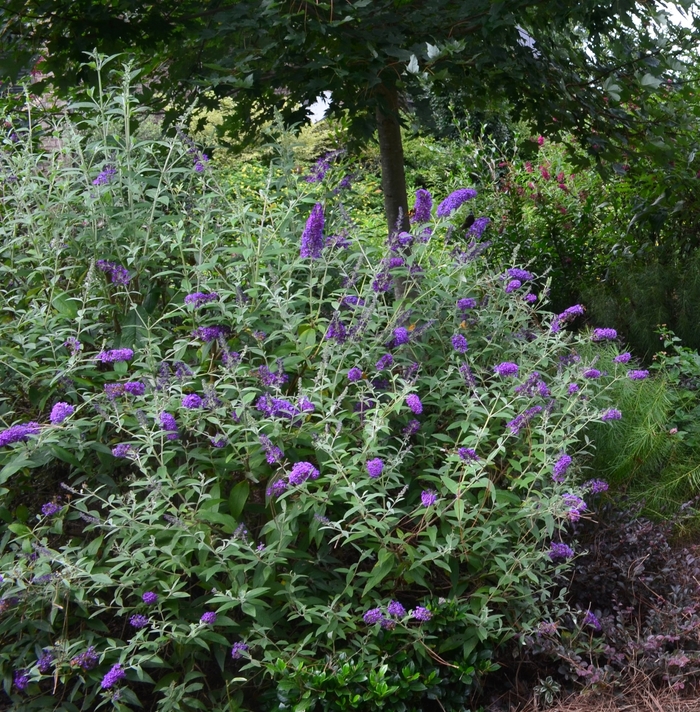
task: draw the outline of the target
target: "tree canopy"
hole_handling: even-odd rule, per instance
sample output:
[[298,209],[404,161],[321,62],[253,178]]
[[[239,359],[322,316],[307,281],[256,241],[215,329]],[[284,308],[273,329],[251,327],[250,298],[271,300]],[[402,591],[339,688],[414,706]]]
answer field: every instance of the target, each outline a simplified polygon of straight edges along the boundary
[[255,1],[189,0],[6,0],[0,12],[2,23],[1,73],[16,78],[41,53],[43,71],[52,75],[51,82],[64,91],[90,74],[82,65],[86,51],[131,52],[147,67],[147,100],[178,108],[197,94],[206,105],[224,96],[235,96],[235,111],[222,128],[238,140],[248,138],[278,110],[288,122],[306,121],[308,108],[322,91],[331,91],[330,115],[343,116],[354,136],[365,139],[378,129],[387,221],[391,227],[407,208],[399,124],[406,97],[427,84],[435,93],[460,91],[474,108],[505,98],[517,114],[528,116],[541,132],[556,133],[573,130],[582,145],[602,160],[618,160],[622,153],[632,154],[660,130],[673,131],[672,121],[659,120],[653,97],[678,79],[692,31],[670,24],[662,3],[627,0],[510,0],[498,3],[491,0],[316,0]]

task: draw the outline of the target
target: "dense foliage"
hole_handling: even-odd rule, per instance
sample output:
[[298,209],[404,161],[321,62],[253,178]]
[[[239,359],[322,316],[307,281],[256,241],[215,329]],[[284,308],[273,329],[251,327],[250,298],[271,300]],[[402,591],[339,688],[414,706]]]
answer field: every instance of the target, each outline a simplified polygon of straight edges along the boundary
[[137,106],[126,69],[121,87],[83,96],[51,130],[11,117],[2,152],[0,380],[2,518],[0,660],[5,692],[16,709],[83,710],[141,704],[157,710],[221,709],[418,710],[437,699],[443,709],[462,710],[476,681],[491,668],[494,646],[536,628],[557,590],[555,576],[576,547],[570,526],[585,509],[583,497],[604,487],[596,480],[582,485],[578,476],[591,422],[615,428],[621,415],[608,395],[616,382],[647,378],[625,354],[617,355],[612,328],[572,335],[565,328],[584,313],[578,304],[557,316],[545,312],[547,284],[520,265],[487,262],[489,219],[480,215],[463,245],[449,241],[477,192],[460,185],[433,210],[428,192],[418,193],[412,231],[381,239],[360,229],[343,205],[342,184],[316,198],[323,185],[300,176],[282,147],[254,207],[222,189],[207,157],[185,134],[155,140],[130,133]]

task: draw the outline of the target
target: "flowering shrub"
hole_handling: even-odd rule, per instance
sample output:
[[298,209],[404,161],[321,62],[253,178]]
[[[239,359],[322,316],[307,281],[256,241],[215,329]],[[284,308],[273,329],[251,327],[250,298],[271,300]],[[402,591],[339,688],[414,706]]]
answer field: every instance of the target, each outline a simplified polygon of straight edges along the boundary
[[[28,274],[10,283],[0,341],[13,360],[2,362],[8,388],[2,402],[1,469],[7,537],[0,561],[0,664],[8,697],[17,705],[91,710],[108,701],[119,710],[141,703],[164,709],[422,709],[424,699],[438,699],[445,709],[462,709],[476,678],[491,669],[492,648],[537,621],[561,565],[578,551],[567,525],[584,511],[586,490],[575,482],[589,423],[615,419],[607,391],[629,370],[623,363],[587,378],[603,351],[612,359],[614,345],[571,335],[541,309],[546,286],[521,267],[489,268],[482,243],[452,251],[442,238],[475,191],[463,188],[441,200],[446,218],[428,222],[427,196],[420,195],[420,227],[384,242],[359,231],[341,205],[307,198],[308,183],[281,156],[259,214],[221,194],[202,154],[182,136],[137,146],[129,141],[129,118],[101,134],[110,102],[96,101],[96,118],[64,126],[64,153],[89,163],[77,170],[34,147],[27,130],[1,156],[17,180],[2,184],[8,213],[0,264],[4,275]],[[128,266],[129,280],[97,280],[95,259]],[[73,225],[52,248],[56,227],[67,214]],[[37,187],[48,174],[57,190],[47,199]],[[411,284],[398,301],[391,286],[397,278]],[[20,228],[30,214],[39,226],[30,232]],[[528,289],[505,289],[512,279],[527,282]],[[114,170],[96,185],[97,166]],[[43,476],[29,497],[34,472]],[[100,144],[103,134],[122,138]],[[329,237],[343,233],[343,247]]]

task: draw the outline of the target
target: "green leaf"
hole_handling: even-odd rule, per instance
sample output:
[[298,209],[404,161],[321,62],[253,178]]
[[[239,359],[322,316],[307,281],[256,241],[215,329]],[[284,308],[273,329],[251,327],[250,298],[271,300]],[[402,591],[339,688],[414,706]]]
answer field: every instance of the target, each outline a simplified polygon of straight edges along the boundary
[[362,595],[363,597],[380,583],[392,570],[394,565],[394,556],[388,549],[380,549],[377,562],[375,564],[364,587]]
[[229,509],[231,516],[238,520],[242,512],[248,498],[250,490],[250,483],[245,479],[233,487],[229,496]]

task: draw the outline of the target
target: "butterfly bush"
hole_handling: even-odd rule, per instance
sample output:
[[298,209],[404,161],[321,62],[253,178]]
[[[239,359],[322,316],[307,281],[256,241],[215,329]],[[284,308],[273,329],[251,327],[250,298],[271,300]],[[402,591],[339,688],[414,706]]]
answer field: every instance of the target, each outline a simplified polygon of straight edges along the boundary
[[[15,704],[51,708],[57,693],[96,706],[147,694],[172,708],[227,708],[231,699],[253,701],[263,711],[301,704],[305,688],[319,689],[335,704],[341,694],[326,672],[349,666],[347,687],[370,705],[387,703],[376,670],[397,683],[396,700],[419,709],[446,684],[468,696],[475,677],[488,673],[493,648],[538,622],[543,598],[556,595],[554,574],[578,553],[572,525],[587,516],[586,498],[601,487],[579,483],[587,425],[622,418],[608,394],[612,383],[630,378],[613,341],[551,328],[552,316],[503,285],[514,279],[543,295],[544,281],[517,263],[488,267],[478,242],[466,257],[443,249],[452,213],[475,193],[465,188],[442,199],[431,223],[432,195],[420,194],[414,219],[422,233],[380,237],[360,230],[343,207],[299,176],[281,154],[267,189],[264,218],[219,188],[214,170],[196,171],[189,142],[173,137],[170,169],[157,146],[133,156],[148,180],[120,173],[123,195],[108,184],[79,193],[99,215],[132,194],[144,202],[143,222],[164,203],[152,196],[153,171],[163,171],[169,202],[157,229],[132,246],[130,291],[119,292],[89,274],[89,263],[77,247],[55,278],[67,297],[35,308],[57,314],[44,366],[49,405],[28,401],[3,414],[0,457],[11,487],[36,465],[57,461],[51,516],[36,511],[12,529],[0,562],[0,661],[6,680],[23,671],[11,693]],[[119,166],[126,148],[101,147],[97,130],[91,148]],[[399,682],[407,665],[421,674],[421,690]],[[347,249],[333,249],[323,236],[347,231]],[[62,158],[67,186],[80,176]],[[34,651],[54,651],[49,671]],[[404,300],[394,299],[397,274],[404,283]],[[81,349],[59,345],[79,338]],[[48,261],[48,248],[31,258]]]

